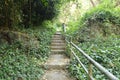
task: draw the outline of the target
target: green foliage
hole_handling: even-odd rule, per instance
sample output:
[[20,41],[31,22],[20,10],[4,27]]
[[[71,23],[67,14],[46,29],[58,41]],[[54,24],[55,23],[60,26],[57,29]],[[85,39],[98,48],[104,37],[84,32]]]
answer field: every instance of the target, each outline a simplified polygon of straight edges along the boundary
[[78,28],[79,24],[79,22],[77,21],[75,22],[70,22],[68,23],[70,24],[66,25],[70,27],[65,29],[67,29],[67,33],[70,34],[71,34],[77,30],[78,30],[79,26]]
[[63,30],[59,27],[62,27],[62,24],[65,23],[67,29],[67,33],[71,33],[77,29],[76,27],[79,25],[78,22],[78,20],[82,12],[81,9],[81,0],[58,0],[60,1],[60,5],[56,7],[61,7],[58,9],[59,13],[58,15],[55,19],[54,17],[54,23],[56,23],[55,27],[56,25],[57,29],[61,30],[59,29]]
[[[56,16],[57,12],[55,8],[55,5],[60,1],[50,0],[33,0],[33,2],[31,2],[32,6],[31,13],[32,20],[31,21],[33,25],[38,25],[42,23],[43,21],[47,20],[51,20]],[[23,14],[26,13],[27,13],[28,19],[30,16],[29,17],[29,12],[30,11],[26,12],[26,8],[23,13]],[[30,6],[28,3],[26,6]]]
[[55,31],[49,28],[47,29],[42,29],[42,31],[36,31],[36,33],[34,35],[36,36],[40,43],[39,46],[40,44],[40,48],[38,50],[41,52],[39,53],[38,51],[38,54],[42,55],[39,57],[42,57],[46,59],[48,56],[50,52],[50,47],[49,46],[51,42],[51,36],[53,33]]
[[58,7],[56,10],[56,6],[61,3],[59,2],[61,1],[53,0],[21,0],[23,1],[19,0],[4,0],[0,1],[0,27],[1,27],[5,26],[11,28],[9,29],[14,28],[16,28],[14,27],[19,25],[21,26],[25,26],[27,28],[31,25],[36,25],[34,26],[38,25],[37,26],[41,24],[43,21],[47,20],[51,20],[56,16],[58,12]]
[[87,75],[81,66],[76,59],[73,58],[71,61],[71,62],[68,69],[71,75],[73,76],[78,80],[87,80],[87,76],[85,75]]
[[100,9],[96,8],[98,9],[96,9],[85,14],[85,15],[82,19],[82,24],[83,22],[86,23],[87,26],[90,26],[95,23],[105,23],[105,22],[114,24],[118,26],[120,25],[119,23],[120,19],[120,17],[117,13],[117,16],[115,13],[117,12],[115,10],[113,11],[105,9],[104,8]]
[[47,20],[43,22],[42,25],[43,26],[46,28],[51,29],[49,28],[54,28],[56,26],[53,26],[53,22],[49,20]]
[[[113,4],[108,4],[112,1],[108,1],[108,3],[105,2],[102,3],[94,8],[91,9],[84,14],[82,18],[81,16],[81,20],[80,18],[78,25],[79,23],[79,30],[77,31],[72,30],[75,32],[72,34],[76,34],[73,36],[77,35],[76,37],[78,41],[88,41],[89,39],[98,37],[102,36],[106,37],[111,35],[114,34],[119,35],[120,33],[119,28],[120,30],[120,14],[119,16],[120,12],[119,9],[120,9],[119,7],[115,7],[113,2]],[[72,32],[71,30],[70,32]]]
[[[119,49],[120,42],[119,44],[120,40],[120,36],[116,37],[118,36],[112,36],[106,39],[98,38],[95,40],[91,40],[91,41],[78,44],[79,47],[81,48],[96,61],[102,65],[108,70],[112,73],[119,78],[120,78],[120,66],[119,62],[120,58],[119,59],[120,53],[119,55],[120,51],[120,47]],[[71,63],[69,67],[69,72],[70,70],[71,74],[75,76],[78,80],[83,79],[87,80],[87,76],[86,76],[85,72],[79,64],[74,58],[72,61],[71,59]],[[104,79],[104,80],[108,80],[109,79],[105,77],[99,70],[94,67],[93,71],[93,75],[95,79],[99,80]],[[83,63],[83,65],[84,63],[86,67],[88,67],[88,63],[85,58],[83,58],[82,54],[81,56],[79,52],[76,52],[76,53],[79,57],[79,58]]]
[[[118,77],[119,77],[120,73],[119,74],[120,70],[119,69],[120,65],[118,64],[119,60],[119,55],[120,57],[119,52],[120,54],[119,44],[120,46],[119,41],[120,43],[119,36],[118,38],[116,37],[109,37],[109,38],[101,40],[102,39],[98,39],[87,43],[80,44],[80,47],[82,47],[82,49],[88,53],[89,53],[89,56],[90,54],[92,58],[103,65],[105,67],[111,72]],[[98,74],[97,72],[94,76],[97,74]],[[85,46],[86,44],[86,48]],[[99,79],[101,79],[100,77]]]
[[[79,29],[76,31],[75,32],[73,28],[73,32],[74,31],[72,34],[74,43],[75,42],[77,42],[77,45],[81,48],[89,55],[95,60],[102,65],[108,70],[112,73],[119,78],[120,78],[120,66],[119,62],[120,50],[119,46],[120,44],[120,35],[119,37],[120,31],[120,8],[115,6],[117,1],[115,0],[103,0],[100,2],[102,3],[97,6],[93,8],[88,11],[80,18],[79,23]],[[82,68],[75,59],[72,59],[71,64],[70,63],[69,69],[72,75],[76,77],[79,80],[87,80],[87,76],[88,77],[85,73]],[[94,70],[93,69],[94,74],[93,75],[96,80],[108,80],[99,70],[94,67],[93,66]],[[76,53],[79,57],[79,58],[88,69],[88,62],[80,53],[76,51]],[[72,32],[72,30],[69,31]]]
[[42,73],[43,75],[43,70],[41,69],[39,65],[36,64],[35,60],[32,59],[28,56],[27,56],[23,50],[24,49],[19,49],[17,48],[22,45],[18,45],[18,43],[15,43],[14,45],[5,45],[0,47],[0,56],[1,54],[0,59],[1,59],[0,64],[0,68],[1,66],[0,71],[0,79],[5,80],[11,80],[15,79],[15,80],[19,78],[21,78],[25,80],[31,80],[35,79],[33,80],[38,80],[41,75]]
[[[37,48],[32,47],[28,48],[25,47],[24,44],[19,41],[16,41],[14,44],[10,45],[6,44],[2,45],[0,45],[0,79],[3,80],[16,80],[20,79],[25,80],[39,80],[41,76],[44,72],[40,65],[46,60],[49,54],[50,51],[49,44],[50,46],[51,36],[53,34],[54,30],[49,28],[50,29],[30,29],[22,31],[28,33],[33,39],[33,36],[37,38],[39,41],[39,45],[41,45]],[[30,45],[32,43],[31,41]]]

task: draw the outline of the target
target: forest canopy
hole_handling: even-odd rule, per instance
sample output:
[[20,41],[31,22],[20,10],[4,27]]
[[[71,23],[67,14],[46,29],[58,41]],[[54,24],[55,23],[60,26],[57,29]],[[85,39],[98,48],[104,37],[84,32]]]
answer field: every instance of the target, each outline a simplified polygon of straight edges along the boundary
[[57,0],[1,0],[0,3],[0,27],[5,27],[3,26],[11,28],[13,26],[22,26],[29,27],[31,25],[40,25],[43,21],[47,20],[51,20],[56,16],[58,11],[57,10],[58,7],[57,7],[61,2]]

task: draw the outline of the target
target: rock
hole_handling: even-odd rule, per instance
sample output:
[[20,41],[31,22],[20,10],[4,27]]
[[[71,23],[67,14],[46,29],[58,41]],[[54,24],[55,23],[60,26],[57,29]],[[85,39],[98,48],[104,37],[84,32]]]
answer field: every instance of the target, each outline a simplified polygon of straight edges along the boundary
[[39,47],[39,42],[36,38],[32,37],[31,38],[28,34],[20,33],[22,32],[8,31],[1,31],[0,34],[0,45],[5,44],[12,44],[17,41],[21,42],[23,45],[23,46],[28,47],[32,47],[36,48]]

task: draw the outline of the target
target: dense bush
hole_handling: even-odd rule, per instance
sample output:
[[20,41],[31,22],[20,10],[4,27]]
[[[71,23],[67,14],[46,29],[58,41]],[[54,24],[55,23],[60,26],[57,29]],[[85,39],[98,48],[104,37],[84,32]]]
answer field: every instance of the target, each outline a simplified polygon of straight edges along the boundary
[[[51,30],[50,28],[48,29],[38,29],[40,30],[33,29],[25,30],[24,28],[24,31],[22,31],[28,33],[31,38],[35,37],[39,40],[40,44],[38,45],[41,45],[37,48],[32,47],[30,48],[26,48],[20,41],[16,41],[16,42],[10,45],[6,44],[2,45],[0,45],[0,79],[3,80],[19,80],[17,79],[22,80],[39,80],[39,79],[43,73],[43,71],[40,65],[46,60],[48,56],[50,51],[49,47],[51,39],[51,36],[53,33],[54,32],[52,28]],[[32,43],[31,41],[30,45]]]
[[[120,53],[119,55],[120,51],[120,45],[119,47],[120,43],[119,44],[120,40],[120,36],[116,37],[117,36],[113,36],[111,37],[110,37],[106,39],[99,38],[98,40],[98,38],[95,40],[91,40],[91,41],[78,44],[79,47],[81,48],[96,61],[99,63],[112,73],[119,78],[120,78],[120,76],[118,75],[120,75],[119,71],[120,73],[120,66],[119,62],[120,58],[119,60]],[[82,79],[86,78],[86,80],[87,80],[87,76],[85,76],[86,74],[85,72],[80,65],[74,58],[71,62],[70,67],[69,65],[69,70],[70,70],[72,75],[76,76],[77,79]],[[94,68],[96,70],[93,70],[94,74],[93,73],[95,79],[99,80],[103,79],[107,80],[107,79],[98,69]],[[79,52],[76,52],[76,53],[79,57],[80,59],[87,68],[88,66],[88,61],[86,61],[86,60],[82,55],[81,56]]]
[[[120,68],[119,60],[120,52],[120,35],[119,37],[120,31],[120,9],[119,7],[115,7],[114,3],[110,3],[111,1],[115,1],[113,0],[104,0],[106,1],[101,1],[103,2],[99,5],[91,9],[85,13],[79,21],[79,30],[74,30],[73,34],[72,32],[73,40],[73,41],[78,43],[76,44],[81,48],[96,61],[102,65],[108,70],[112,73],[119,78],[120,78]],[[69,67],[69,69],[72,75],[73,75],[79,80],[83,79],[86,80],[88,79],[85,72],[79,64],[75,59],[72,59],[71,63]],[[94,68],[93,72],[94,72],[93,76],[94,76],[96,80],[108,80],[99,70],[94,67],[92,68]],[[79,57],[80,60],[84,63],[87,68],[88,66],[88,62],[80,53],[76,52],[76,53]],[[69,34],[69,31],[68,32]]]
[[11,30],[11,28],[15,28],[15,26],[21,26],[23,25],[28,28],[31,25],[40,25],[43,21],[47,20],[51,20],[56,16],[58,12],[56,8],[58,8],[57,6],[60,2],[61,1],[51,0],[23,0],[25,1],[17,0],[11,0],[13,1],[7,0],[3,0],[1,1],[0,2],[0,12],[1,10],[0,17],[0,27],[9,27]]
[[43,72],[39,65],[36,64],[35,60],[32,59],[23,53],[24,52],[17,49],[16,50],[11,48],[13,48],[13,45],[9,46],[5,45],[7,46],[3,47],[2,48],[0,51],[1,51],[0,53],[1,55],[0,60],[1,58],[0,65],[1,65],[0,72],[0,79],[5,80],[17,80],[19,78],[26,80],[28,79],[32,80],[32,79],[36,80],[40,77]]
[[[120,32],[119,30],[120,26],[119,28],[120,24],[120,14],[119,16],[120,12],[120,8],[115,6],[115,3],[118,1],[112,0],[107,0],[105,1],[101,1],[101,3],[95,7],[87,11],[76,21],[78,22],[71,22],[67,25],[71,28],[66,32],[70,33],[72,32],[74,34],[79,33],[78,36],[85,32],[87,32],[86,29],[86,27],[88,31],[88,28],[90,32],[90,30],[92,27],[96,29],[97,31],[96,26],[98,28],[103,28],[102,33],[105,31],[106,34],[108,29],[110,31],[110,30],[114,32],[109,32],[108,31],[108,35],[110,33],[114,33],[119,34]],[[77,32],[76,30],[79,28],[79,29]],[[87,33],[89,34],[89,33],[91,34],[92,32]],[[98,31],[99,32],[101,30]]]

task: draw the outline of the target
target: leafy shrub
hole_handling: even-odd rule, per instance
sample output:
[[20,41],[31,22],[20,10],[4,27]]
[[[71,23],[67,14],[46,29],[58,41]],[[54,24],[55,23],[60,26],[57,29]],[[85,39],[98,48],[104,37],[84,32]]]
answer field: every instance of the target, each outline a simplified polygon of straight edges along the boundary
[[[120,35],[119,37],[120,31],[120,9],[119,7],[115,7],[114,3],[112,3],[110,2],[115,0],[104,0],[101,2],[103,3],[99,5],[85,13],[80,20],[79,25],[79,29],[76,31],[74,31],[72,36],[74,36],[73,39],[74,42],[77,42],[77,45],[85,51],[89,55],[95,60],[102,65],[108,70],[112,73],[119,78],[120,78],[120,66],[119,62],[120,50],[119,44],[120,46]],[[86,74],[84,75],[80,73],[84,73],[83,68],[82,70],[80,65],[79,67],[78,61],[77,63],[75,59],[73,59],[70,64],[69,69],[72,75],[73,75],[79,80],[83,80],[81,79],[87,80],[87,76]],[[96,79],[97,80],[108,80],[101,72],[94,67],[92,67],[96,70],[93,70],[94,74],[93,75]],[[88,63],[85,58],[84,60],[83,58],[84,57],[79,54],[81,53],[76,52],[76,53],[79,57],[81,61],[85,64],[86,67],[88,67]]]
[[[31,36],[35,38],[36,37],[39,41],[39,45],[41,45],[37,48],[32,47],[28,48],[25,47],[24,44],[19,41],[16,41],[14,44],[10,45],[6,44],[2,45],[0,45],[0,79],[3,80],[16,80],[20,79],[25,80],[39,80],[39,79],[43,73],[44,72],[40,65],[46,60],[49,54],[50,51],[49,44],[50,46],[51,36],[52,35],[54,31],[51,29],[41,29],[37,30],[35,29],[31,30],[33,29],[29,29],[27,30],[23,30]],[[30,45],[32,43],[31,41]]]
[[23,50],[19,49],[19,45],[20,46],[22,45],[15,44],[13,45],[5,45],[2,47],[1,45],[0,50],[0,56],[1,54],[0,59],[1,59],[0,64],[0,68],[1,66],[0,71],[0,79],[7,80],[12,80],[20,78],[24,80],[30,79],[31,80],[33,79],[36,80],[40,77],[43,72],[39,65],[37,65],[35,61],[34,61],[28,56],[27,56]]
[[[102,37],[100,40],[100,38],[93,41],[94,40],[92,40],[88,42],[80,43],[78,46],[80,47],[89,55],[96,61],[102,65],[108,70],[112,73],[119,78],[120,78],[120,67],[119,62],[120,58],[119,60],[120,53],[119,55],[120,51],[119,46],[120,45],[119,41],[120,43],[119,35],[118,37],[116,36],[112,36],[106,39],[102,39]],[[82,75],[84,79],[85,78],[88,76],[85,76],[87,74],[84,74],[84,77],[82,73],[86,73],[83,70],[83,68],[82,70],[80,65],[79,67],[79,63],[75,60],[73,59],[71,62],[70,67],[69,65],[69,70],[70,70],[72,75],[77,76],[75,77],[79,80],[80,79],[82,79]],[[104,79],[107,80],[109,79],[105,77],[98,69],[94,68],[93,72],[94,72],[93,76],[98,80]],[[84,59],[82,55],[82,58],[80,55],[79,57],[80,59],[86,67],[88,67],[88,63],[85,58]],[[77,55],[81,54],[77,52],[76,52]]]

